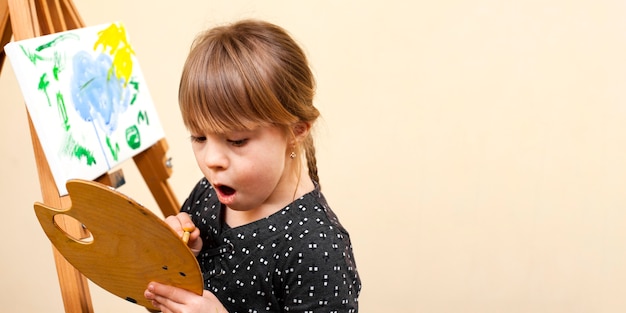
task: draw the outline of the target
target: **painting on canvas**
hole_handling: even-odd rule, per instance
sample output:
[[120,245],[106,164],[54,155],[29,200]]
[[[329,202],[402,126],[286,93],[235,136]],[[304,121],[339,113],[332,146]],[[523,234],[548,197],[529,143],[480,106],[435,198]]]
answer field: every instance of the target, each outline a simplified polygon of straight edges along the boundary
[[164,136],[163,131],[134,51],[128,40],[124,26],[121,22],[83,28],[10,43],[4,49],[12,66],[23,94],[29,114],[41,143],[60,195],[67,194],[65,182],[72,178],[94,179],[154,144]]

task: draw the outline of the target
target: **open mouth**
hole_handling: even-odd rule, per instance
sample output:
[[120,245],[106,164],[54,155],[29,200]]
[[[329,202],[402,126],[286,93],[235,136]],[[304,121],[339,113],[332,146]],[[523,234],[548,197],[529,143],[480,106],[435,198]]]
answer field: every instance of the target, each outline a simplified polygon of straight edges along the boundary
[[234,194],[236,190],[228,186],[224,185],[221,185],[216,188],[220,191],[219,192],[226,196],[229,196]]

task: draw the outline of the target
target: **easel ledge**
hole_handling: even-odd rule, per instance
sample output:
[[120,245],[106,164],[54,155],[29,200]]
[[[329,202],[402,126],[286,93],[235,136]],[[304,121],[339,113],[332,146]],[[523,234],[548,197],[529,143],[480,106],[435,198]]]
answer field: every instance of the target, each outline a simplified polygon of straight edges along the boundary
[[[16,40],[21,40],[59,32],[84,27],[84,23],[71,0],[0,0],[0,69],[1,73],[5,58],[4,46],[9,43],[12,37]],[[179,209],[179,204],[168,182],[172,170],[167,161],[166,153],[169,148],[164,138],[133,158],[139,170],[161,210],[165,216],[176,214]],[[65,260],[63,256],[53,246],[53,252],[63,300],[66,312],[94,312],[86,278]],[[71,203],[68,196],[60,196],[44,153],[31,119],[28,114],[28,121],[43,201],[48,206],[64,209],[70,207]],[[87,235],[80,224],[70,219],[65,219],[57,223],[69,234],[77,238],[81,238]],[[95,181],[116,187],[124,183],[123,173],[119,170],[115,172],[106,174]]]

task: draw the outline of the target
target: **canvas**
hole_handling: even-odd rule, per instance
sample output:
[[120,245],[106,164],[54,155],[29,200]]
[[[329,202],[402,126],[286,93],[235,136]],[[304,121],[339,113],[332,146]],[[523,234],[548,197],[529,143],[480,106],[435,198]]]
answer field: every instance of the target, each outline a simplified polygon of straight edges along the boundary
[[121,163],[146,149],[165,136],[135,54],[128,40],[124,25],[118,22],[68,31],[10,43],[5,46],[5,52],[14,70],[30,116],[41,143],[60,195],[67,195],[65,184],[68,179],[77,178],[93,180]]

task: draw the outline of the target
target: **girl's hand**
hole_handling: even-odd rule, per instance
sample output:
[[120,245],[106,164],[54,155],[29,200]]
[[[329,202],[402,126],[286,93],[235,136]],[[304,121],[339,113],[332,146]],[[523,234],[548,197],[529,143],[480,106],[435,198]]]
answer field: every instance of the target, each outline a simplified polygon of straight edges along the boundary
[[151,282],[144,294],[145,298],[151,301],[154,307],[160,310],[164,313],[184,312],[189,313],[195,312],[204,313],[204,312],[229,313],[228,312],[214,294],[204,289],[202,297],[193,293],[183,289],[167,285]]
[[200,237],[200,232],[198,228],[196,228],[193,222],[190,217],[187,213],[182,212],[174,216],[168,216],[164,221],[182,238],[188,236],[184,233],[189,232],[187,244],[196,257],[202,248],[202,241]]

